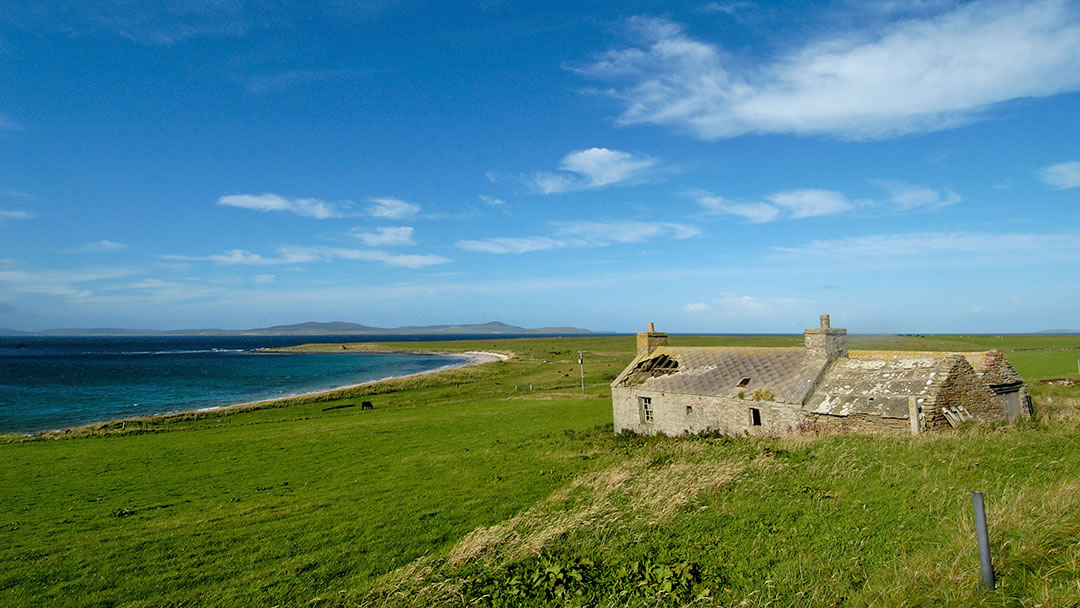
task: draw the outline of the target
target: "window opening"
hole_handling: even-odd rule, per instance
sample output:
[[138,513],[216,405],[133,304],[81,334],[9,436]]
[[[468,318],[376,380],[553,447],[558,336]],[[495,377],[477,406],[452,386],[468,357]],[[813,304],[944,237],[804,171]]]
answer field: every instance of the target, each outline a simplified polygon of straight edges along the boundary
[[647,397],[639,397],[639,404],[641,412],[641,422],[646,423],[653,423],[653,411],[651,405],[651,398]]
[[761,426],[760,410],[757,408],[749,408],[750,416],[750,420],[751,426]]
[[736,386],[741,387],[747,387],[750,382],[751,378],[749,377],[743,377]]
[[688,415],[692,414],[693,410],[693,406],[687,405],[686,408],[686,414]]

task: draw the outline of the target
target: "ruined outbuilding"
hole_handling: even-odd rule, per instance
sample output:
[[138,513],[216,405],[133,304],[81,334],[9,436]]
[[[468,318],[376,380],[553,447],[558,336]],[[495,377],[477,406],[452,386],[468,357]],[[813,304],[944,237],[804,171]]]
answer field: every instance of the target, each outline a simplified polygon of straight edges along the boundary
[[612,384],[614,430],[673,435],[713,431],[731,435],[752,434],[782,434],[822,431],[906,433],[915,434],[949,429],[969,419],[1014,421],[1031,415],[1031,404],[1024,382],[1000,352],[920,352],[847,350],[847,330],[831,328],[828,315],[821,315],[820,327],[805,330],[805,347],[767,348],[741,347],[668,347],[666,334],[657,332],[650,322],[648,331],[637,335],[637,356]]

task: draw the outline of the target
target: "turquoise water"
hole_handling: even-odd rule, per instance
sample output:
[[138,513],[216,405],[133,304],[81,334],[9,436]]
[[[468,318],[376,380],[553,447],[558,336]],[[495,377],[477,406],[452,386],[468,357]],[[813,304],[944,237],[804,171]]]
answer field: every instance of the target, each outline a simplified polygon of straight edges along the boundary
[[128,417],[215,407],[244,402],[299,394],[443,368],[465,362],[461,356],[390,354],[251,354],[250,349],[287,346],[303,343],[357,341],[357,336],[246,337],[0,337],[0,433],[51,430]]

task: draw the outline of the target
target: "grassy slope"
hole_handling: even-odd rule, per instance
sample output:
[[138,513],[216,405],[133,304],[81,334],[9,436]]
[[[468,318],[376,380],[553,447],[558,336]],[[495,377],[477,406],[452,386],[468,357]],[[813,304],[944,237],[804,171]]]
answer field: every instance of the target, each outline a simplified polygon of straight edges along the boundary
[[[0,444],[0,606],[303,605],[521,603],[685,603],[697,598],[720,605],[958,604],[1071,606],[1080,603],[1080,427],[1080,390],[1032,385],[1045,424],[976,428],[946,436],[913,438],[832,437],[787,440],[626,438],[611,435],[607,382],[633,354],[630,337],[438,343],[432,349],[513,350],[515,360],[362,389],[377,409],[322,409],[343,401],[312,402],[227,415],[217,413],[99,426],[69,440]],[[852,337],[852,348],[975,350],[1000,347],[1027,378],[1076,376],[1077,336]],[[968,496],[973,488],[986,492],[1001,592],[980,595]],[[672,344],[794,345],[798,338],[674,337]],[[576,354],[586,348],[588,396],[579,395]]]

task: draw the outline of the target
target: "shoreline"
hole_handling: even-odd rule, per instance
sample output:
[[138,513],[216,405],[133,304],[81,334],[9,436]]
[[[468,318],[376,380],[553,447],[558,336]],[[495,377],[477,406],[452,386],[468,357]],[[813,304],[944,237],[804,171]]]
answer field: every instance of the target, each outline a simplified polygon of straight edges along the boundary
[[354,384],[266,399],[193,409],[186,409],[126,418],[104,420],[66,428],[27,432],[0,433],[0,438],[15,437],[25,440],[44,439],[58,439],[76,436],[88,430],[93,434],[93,430],[119,426],[119,430],[124,430],[127,423],[136,423],[208,413],[219,413],[224,415],[271,406],[275,403],[320,396],[396,380],[425,376],[487,363],[506,361],[512,358],[513,354],[483,351],[448,352],[418,351],[351,351],[333,350],[328,347],[324,350],[294,351],[283,349],[258,349],[249,352],[256,354],[260,352],[270,354],[317,354],[330,353],[353,354],[404,354],[458,356],[464,357],[464,361],[459,364],[453,364],[429,370],[382,378]]
[[424,376],[481,364],[508,360],[512,356],[501,353],[478,351],[469,351],[457,353],[418,351],[366,351],[358,352],[326,350],[297,351],[279,351],[268,349],[260,349],[252,352],[261,352],[271,354],[317,354],[330,353],[353,354],[405,354],[455,356],[465,356],[465,361],[459,364],[445,366],[429,370],[396,376],[391,376],[349,385],[261,400],[182,411],[164,415],[177,415],[187,413],[211,411],[220,411],[228,409],[270,404],[280,401],[318,396],[340,391],[345,391],[384,382]]

